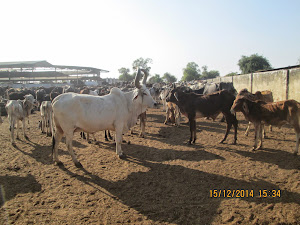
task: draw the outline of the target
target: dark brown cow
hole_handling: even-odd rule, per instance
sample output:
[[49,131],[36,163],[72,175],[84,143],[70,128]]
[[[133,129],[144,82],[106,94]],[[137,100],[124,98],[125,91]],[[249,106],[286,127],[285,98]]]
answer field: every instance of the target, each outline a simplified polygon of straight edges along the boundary
[[[263,101],[250,101],[247,97],[243,96],[237,96],[231,109],[232,112],[242,112],[247,120],[251,121],[255,127],[255,142],[253,150],[257,150],[262,148],[262,124],[266,124],[278,126],[282,126],[283,124],[288,123],[293,127],[296,133],[296,148],[294,154],[296,155],[298,151],[300,134],[300,103],[294,100],[289,100],[272,103],[267,103]],[[260,138],[260,143],[258,146],[258,138]]]
[[[238,96],[244,96],[250,100],[253,101],[259,100],[267,102],[273,102],[273,97],[272,92],[267,90],[263,91],[258,91],[254,94],[253,94],[246,89],[242,89],[238,94]],[[248,135],[250,129],[250,126],[251,122],[249,122],[248,126],[245,133],[245,136],[249,136]],[[263,138],[267,138],[266,137],[264,126],[262,127],[263,131]],[[272,127],[270,124],[269,129],[270,133],[272,131]]]
[[226,90],[219,91],[212,94],[206,95],[200,95],[193,93],[185,93],[181,90],[175,87],[169,94],[165,101],[177,104],[182,114],[186,116],[189,120],[190,130],[191,134],[188,144],[195,143],[196,139],[196,123],[195,118],[208,117],[216,118],[218,114],[222,112],[226,119],[227,125],[227,129],[224,137],[220,143],[224,143],[233,124],[234,127],[234,139],[233,144],[236,144],[237,136],[237,130],[238,122],[235,115],[231,114],[230,109],[234,101],[235,96]]

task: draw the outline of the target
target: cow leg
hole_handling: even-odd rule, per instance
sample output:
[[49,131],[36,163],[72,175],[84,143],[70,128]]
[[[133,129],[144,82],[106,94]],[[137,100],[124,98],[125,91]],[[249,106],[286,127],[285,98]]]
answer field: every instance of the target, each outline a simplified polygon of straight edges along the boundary
[[249,136],[248,135],[250,128],[251,122],[249,122],[245,133],[245,136]]
[[146,118],[145,119],[146,115],[141,115],[140,118],[140,127],[141,131],[139,136],[143,138],[145,137],[145,132]]
[[28,140],[29,139],[27,135],[25,133],[25,119],[23,119],[22,122],[23,134],[24,138]]
[[258,139],[260,136],[260,130],[261,124],[259,123],[254,123],[255,129],[255,142],[252,150],[257,150],[260,149],[256,146],[258,146]]
[[11,142],[13,146],[15,146],[14,133],[15,125],[15,121],[11,116],[10,126],[11,138]]
[[123,124],[121,124],[115,127],[115,135],[116,149],[116,153],[119,157],[120,159],[124,159],[125,157],[125,156],[122,151],[121,146],[122,142],[122,138]]
[[260,124],[259,133],[260,144],[259,145],[257,149],[258,151],[258,149],[262,149],[263,147],[263,135],[264,137],[263,133],[264,129],[264,125],[262,124]]
[[272,132],[272,125],[270,125],[269,128],[269,132]]
[[52,141],[53,143],[52,148],[52,152],[54,163],[55,161],[57,165],[63,165],[61,161],[59,161],[58,156],[58,149],[59,143],[60,143],[63,136],[63,134],[61,130],[59,129],[57,129],[54,136],[53,137]]
[[45,118],[43,115],[41,124],[42,126],[42,133],[45,133]]
[[105,130],[105,141],[109,141],[107,136],[107,132],[110,132],[107,130]]
[[77,168],[82,168],[82,165],[77,159],[74,152],[72,143],[73,141],[73,132],[71,133],[66,134],[66,142],[67,148],[72,158],[72,160]]
[[113,140],[113,138],[110,133],[110,130],[107,130],[108,136],[109,139],[112,140]]
[[227,125],[226,128],[226,132],[223,139],[219,142],[222,143],[226,140],[232,126],[234,123],[235,132],[234,136],[234,140],[233,144],[236,144],[237,136],[237,122],[236,117],[229,112],[230,113],[223,113],[223,114],[226,118]]
[[19,120],[17,118],[17,129],[16,127],[17,131],[17,135],[16,139],[20,140],[19,139]]
[[189,118],[190,132],[190,141],[189,139],[188,143],[190,146],[193,142],[194,144],[196,140],[196,122],[194,118]]
[[164,124],[167,124],[168,123],[169,113],[170,115],[170,110],[168,108],[166,111],[166,118]]

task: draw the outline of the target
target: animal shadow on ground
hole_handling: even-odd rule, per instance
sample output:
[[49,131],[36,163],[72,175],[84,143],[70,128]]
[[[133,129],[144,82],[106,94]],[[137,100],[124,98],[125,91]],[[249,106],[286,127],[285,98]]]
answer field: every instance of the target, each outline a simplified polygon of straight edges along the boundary
[[[213,189],[228,190],[253,190],[253,196],[241,199],[248,202],[263,203],[272,203],[283,202],[300,204],[300,194],[282,190],[281,194],[281,198],[258,198],[259,190],[278,190],[279,186],[260,180],[256,180],[251,182],[235,179],[188,168],[178,165],[171,165],[158,162],[146,161],[138,157],[144,158],[144,155],[134,153],[127,157],[127,161],[149,168],[147,172],[141,171],[132,173],[125,179],[114,181],[105,180],[97,175],[92,174],[85,169],[77,170],[79,174],[75,174],[68,169],[61,167],[62,170],[71,177],[76,179],[99,190],[106,189],[108,196],[111,196],[129,207],[134,209],[148,218],[156,222],[161,223],[192,224],[211,224],[218,214],[217,210],[224,198],[220,197],[213,198],[209,195]],[[170,150],[163,150],[159,158],[164,158],[164,153]]]
[[13,198],[18,194],[21,193],[25,193],[32,192],[32,193],[41,191],[41,186],[34,177],[33,175],[29,174],[25,177],[15,176],[0,176],[0,206],[3,206],[6,201],[8,201]]
[[263,149],[255,151],[247,151],[233,150],[233,152],[235,152],[245,157],[247,157],[251,158],[251,160],[255,161],[259,161],[272,164],[278,165],[280,168],[289,170],[294,169],[300,170],[300,157],[299,155],[295,156],[292,152],[286,152],[286,151],[263,148]]
[[[26,151],[21,149],[17,146],[13,147],[17,150],[23,153],[23,154],[33,158],[37,161],[42,163],[46,165],[53,164],[52,155],[52,146],[47,146],[41,145],[32,141],[28,140],[25,144],[27,144],[33,147],[34,149],[30,151]],[[60,148],[59,147],[58,153],[59,151],[59,155],[71,155],[67,152],[69,151],[65,151]],[[65,143],[60,143],[63,144]]]

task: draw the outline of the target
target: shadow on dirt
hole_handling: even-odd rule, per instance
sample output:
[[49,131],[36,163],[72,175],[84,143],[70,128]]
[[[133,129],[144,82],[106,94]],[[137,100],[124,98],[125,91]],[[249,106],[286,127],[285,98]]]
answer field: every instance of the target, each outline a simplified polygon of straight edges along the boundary
[[39,184],[35,178],[30,174],[29,173],[26,177],[12,176],[0,176],[0,207],[2,207],[6,201],[8,201],[16,196],[17,194],[22,193],[27,193],[32,192],[32,193],[41,191],[41,184]]
[[[283,190],[280,191],[280,197],[259,197],[261,190],[279,190],[278,186],[261,180],[257,180],[250,182],[235,179],[188,168],[178,165],[171,165],[155,162],[145,161],[141,159],[129,156],[126,160],[149,168],[148,172],[139,172],[131,173],[126,179],[112,182],[103,179],[96,175],[94,175],[84,169],[78,171],[78,173],[83,173],[83,175],[78,175],[63,167],[62,170],[71,177],[76,177],[78,180],[94,187],[100,191],[103,188],[108,192],[107,195],[136,210],[150,219],[159,223],[194,224],[210,224],[218,214],[218,209],[221,202],[224,198],[224,193],[228,193],[228,190],[244,190],[244,197],[247,191],[248,197],[241,198],[241,200],[258,203],[279,203],[279,202],[300,204],[300,195],[296,193]],[[213,189],[217,190],[214,195]],[[159,158],[164,158],[161,154]]]
[[294,169],[300,170],[300,157],[298,154],[297,156],[293,155],[292,151],[290,152],[265,148],[264,149],[255,151],[248,151],[232,150],[235,152],[245,157],[247,157],[251,158],[251,160],[255,161],[259,161],[272,164],[278,165],[280,168],[289,170]]

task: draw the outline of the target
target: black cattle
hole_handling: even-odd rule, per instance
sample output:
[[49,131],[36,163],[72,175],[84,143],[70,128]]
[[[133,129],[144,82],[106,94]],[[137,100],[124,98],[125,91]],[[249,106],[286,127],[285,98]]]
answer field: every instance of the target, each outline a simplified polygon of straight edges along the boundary
[[24,100],[24,96],[27,94],[24,92],[12,92],[8,94],[8,99],[11,100]]
[[225,141],[233,124],[234,127],[234,140],[233,144],[236,144],[237,136],[237,130],[238,122],[235,115],[231,114],[230,109],[236,97],[233,94],[226,90],[219,91],[212,94],[206,95],[200,95],[193,93],[186,93],[181,90],[175,87],[169,94],[166,101],[175,103],[179,108],[182,114],[186,116],[189,120],[190,130],[191,134],[188,144],[195,143],[196,139],[196,118],[207,117],[216,118],[220,112],[226,117],[227,127],[225,135],[221,142],[222,143]]

